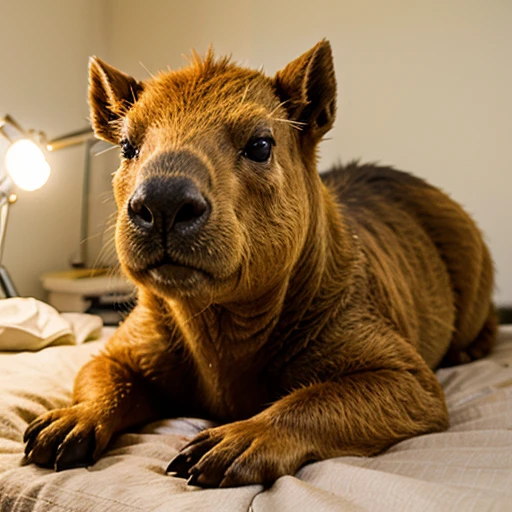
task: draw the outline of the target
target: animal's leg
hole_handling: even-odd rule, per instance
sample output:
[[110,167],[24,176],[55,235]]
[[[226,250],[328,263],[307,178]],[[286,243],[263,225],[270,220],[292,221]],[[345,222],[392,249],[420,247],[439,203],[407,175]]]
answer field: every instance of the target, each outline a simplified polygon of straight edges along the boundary
[[261,413],[249,419],[206,430],[193,439],[170,463],[168,470],[180,476],[190,476],[189,483],[203,486],[226,487],[258,483],[269,484],[284,474],[294,474],[305,462],[345,455],[371,456],[401,440],[419,434],[444,430],[448,425],[448,417],[442,390],[435,376],[412,347],[402,341],[402,349],[408,353],[407,358],[394,367],[386,367],[349,374],[330,381],[315,383],[292,392]]
[[86,465],[98,459],[114,433],[132,425],[148,421],[153,415],[143,391],[129,369],[105,355],[100,355],[85,365],[79,373],[75,383],[74,404],[70,407],[50,411],[36,419],[28,426],[24,436],[26,444],[25,453],[30,461],[45,467],[54,467],[59,470]]
[[493,304],[491,304],[487,318],[475,339],[465,348],[460,348],[452,344],[443,359],[440,366],[445,367],[468,363],[482,358],[489,354],[495,342],[498,325],[497,315]]
[[471,360],[477,360],[489,354],[495,342],[498,325],[498,318],[494,307],[491,303],[488,316],[483,326],[475,340],[466,348],[467,352]]
[[139,341],[133,345],[128,341],[137,335],[137,331],[132,329],[132,324],[137,326],[133,313],[116,332],[107,345],[107,350],[93,359],[80,370],[75,381],[72,406],[47,412],[36,419],[28,426],[24,436],[26,444],[25,453],[29,460],[46,467],[54,467],[58,470],[86,465],[97,459],[104,450],[113,434],[128,427],[149,421],[156,416],[150,405],[143,378],[136,368],[135,348],[139,348],[144,345],[144,339],[134,338]]

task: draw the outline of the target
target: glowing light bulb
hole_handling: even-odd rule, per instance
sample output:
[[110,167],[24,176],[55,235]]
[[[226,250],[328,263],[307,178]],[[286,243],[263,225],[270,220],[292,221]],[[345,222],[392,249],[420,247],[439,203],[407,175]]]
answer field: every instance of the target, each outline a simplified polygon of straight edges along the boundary
[[5,165],[8,172],[15,184],[22,189],[29,191],[33,191],[38,189],[46,183],[50,174],[50,167],[41,150],[33,141],[26,139],[22,139],[13,143],[6,152],[5,159]]

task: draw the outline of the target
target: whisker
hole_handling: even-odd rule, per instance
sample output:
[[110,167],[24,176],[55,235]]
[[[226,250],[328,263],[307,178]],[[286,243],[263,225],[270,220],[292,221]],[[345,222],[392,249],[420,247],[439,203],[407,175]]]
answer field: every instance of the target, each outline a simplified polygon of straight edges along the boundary
[[[148,74],[153,78],[156,76],[140,61],[139,62],[139,63]],[[134,99],[135,101],[135,96]]]
[[119,145],[114,145],[112,146],[107,148],[94,154],[95,157],[99,156],[105,153],[114,149],[120,148],[119,147]]
[[300,131],[301,131],[306,124],[307,123],[287,119],[281,118],[270,118],[274,121],[278,122],[282,122],[290,124],[292,128],[296,129]]
[[213,291],[211,294],[210,301],[207,306],[195,314],[185,321],[184,325],[186,325],[192,321],[194,319],[206,311],[212,306],[213,302]]
[[[108,246],[104,245],[100,250],[93,263],[92,268],[96,269],[98,268],[102,268],[106,266],[110,268],[113,265],[106,265],[105,260],[113,258],[115,255],[115,249],[113,252]],[[114,266],[118,266],[117,262]]]
[[272,117],[277,110],[285,105],[291,101],[290,99],[280,102],[269,114],[268,113],[269,117]]

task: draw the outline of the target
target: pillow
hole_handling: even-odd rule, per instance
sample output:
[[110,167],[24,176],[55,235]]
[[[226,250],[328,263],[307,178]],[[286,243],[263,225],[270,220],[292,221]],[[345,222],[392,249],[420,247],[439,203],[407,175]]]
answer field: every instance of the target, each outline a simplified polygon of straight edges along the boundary
[[50,345],[71,345],[98,338],[103,325],[100,317],[92,315],[73,313],[60,314],[55,308],[43,302],[33,298],[17,298],[0,299],[0,351],[7,351],[38,350]]

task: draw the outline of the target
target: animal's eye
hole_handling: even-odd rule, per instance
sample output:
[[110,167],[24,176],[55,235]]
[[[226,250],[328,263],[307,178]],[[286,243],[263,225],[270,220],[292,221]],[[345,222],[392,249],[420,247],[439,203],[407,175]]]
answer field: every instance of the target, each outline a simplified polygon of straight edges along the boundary
[[121,140],[121,148],[123,157],[127,159],[132,159],[138,156],[139,152],[139,149],[134,146],[127,140],[123,140],[122,142]]
[[274,140],[270,137],[263,137],[259,138],[251,138],[244,148],[243,155],[247,158],[253,161],[261,163],[268,161],[270,157]]

